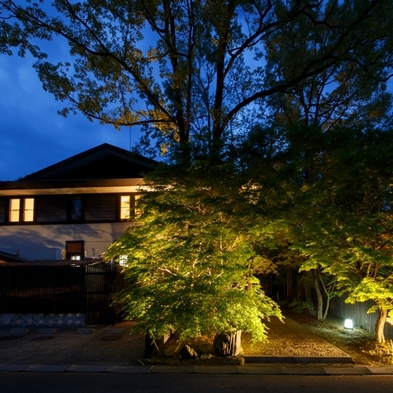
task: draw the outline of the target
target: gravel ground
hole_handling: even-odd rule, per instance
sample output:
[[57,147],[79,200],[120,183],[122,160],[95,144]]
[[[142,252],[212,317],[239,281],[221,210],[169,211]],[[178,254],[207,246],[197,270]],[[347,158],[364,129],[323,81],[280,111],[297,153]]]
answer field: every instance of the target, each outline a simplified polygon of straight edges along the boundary
[[269,341],[266,343],[258,343],[252,344],[250,335],[243,333],[242,344],[245,356],[276,356],[317,357],[342,357],[348,356],[345,352],[313,333],[307,328],[287,317],[282,324],[277,318],[273,318],[267,324],[269,331],[268,337]]

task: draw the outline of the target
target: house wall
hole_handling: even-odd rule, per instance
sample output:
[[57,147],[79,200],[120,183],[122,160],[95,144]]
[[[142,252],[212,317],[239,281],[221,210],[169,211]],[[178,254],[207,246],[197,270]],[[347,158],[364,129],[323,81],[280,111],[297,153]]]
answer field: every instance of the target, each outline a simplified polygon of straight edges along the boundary
[[19,257],[32,260],[58,260],[62,259],[62,252],[65,248],[66,241],[84,241],[86,257],[93,257],[93,249],[96,257],[102,254],[114,240],[120,237],[129,226],[131,222],[115,222],[113,223],[64,224],[36,225],[22,225],[2,226],[0,236],[0,250],[6,251],[12,253],[18,253]]
[[[14,254],[21,258],[32,260],[59,260],[64,259],[64,251],[66,247],[66,242],[73,241],[84,241],[85,257],[91,258],[98,257],[107,249],[109,245],[123,234],[130,224],[129,219],[122,219],[120,212],[121,205],[120,200],[123,195],[130,197],[129,206],[129,218],[134,217],[135,199],[135,194],[130,192],[124,193],[112,192],[106,192],[94,194],[45,194],[28,196],[34,199],[34,217],[33,221],[10,222],[8,210],[9,200],[15,196],[7,196],[0,197],[0,250]],[[80,202],[77,211],[73,209],[73,200]],[[16,196],[22,201],[25,196]],[[77,216],[73,215],[75,211],[79,212]]]

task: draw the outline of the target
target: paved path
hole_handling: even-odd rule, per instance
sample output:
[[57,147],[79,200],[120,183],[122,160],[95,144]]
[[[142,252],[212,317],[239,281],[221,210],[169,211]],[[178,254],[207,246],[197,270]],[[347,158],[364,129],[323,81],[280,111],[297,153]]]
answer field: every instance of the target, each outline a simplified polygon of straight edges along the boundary
[[20,328],[0,328],[0,364],[49,364],[53,365],[109,363],[114,364],[135,364],[137,360],[143,357],[144,351],[144,337],[137,335],[130,335],[129,332],[132,326],[131,322],[124,322],[113,327],[109,326],[92,326],[80,329],[76,327],[66,328],[45,329],[33,327],[27,332]]
[[[144,358],[144,337],[140,335],[129,335],[132,322],[125,322],[112,326],[91,326],[84,328],[57,328],[56,332],[52,329],[32,328],[28,331],[23,329],[0,328],[0,371],[46,372],[89,373],[127,373],[158,374],[162,373],[213,374],[221,374],[310,375],[393,375],[393,367],[355,366],[350,363],[352,359],[336,347],[315,335],[287,317],[285,324],[273,319],[269,325],[269,347],[264,349],[264,356],[257,350],[245,349],[246,365],[240,366],[207,367],[203,366],[142,366],[138,360]],[[275,344],[284,342],[288,343],[288,353],[284,356],[274,356]],[[306,356],[297,356],[296,352],[305,341],[312,352]]]

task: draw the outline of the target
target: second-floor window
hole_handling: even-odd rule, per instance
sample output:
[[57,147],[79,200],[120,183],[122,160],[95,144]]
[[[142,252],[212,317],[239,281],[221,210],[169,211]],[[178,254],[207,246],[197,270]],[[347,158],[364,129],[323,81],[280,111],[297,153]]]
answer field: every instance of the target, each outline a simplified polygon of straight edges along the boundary
[[70,202],[70,208],[69,215],[70,221],[81,221],[83,218],[83,210],[82,197],[78,196],[72,196]]
[[120,219],[123,220],[129,220],[131,215],[130,213],[131,211],[131,196],[129,195],[124,195],[120,196]]
[[34,222],[34,198],[11,198],[9,204],[9,222]]

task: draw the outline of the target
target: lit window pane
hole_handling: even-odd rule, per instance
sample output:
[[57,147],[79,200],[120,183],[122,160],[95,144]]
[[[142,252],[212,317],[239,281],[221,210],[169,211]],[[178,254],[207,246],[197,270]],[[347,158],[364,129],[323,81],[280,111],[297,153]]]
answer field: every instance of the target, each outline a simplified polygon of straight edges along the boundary
[[34,199],[32,198],[26,198],[24,201],[24,221],[29,222],[33,221],[34,219]]
[[125,219],[130,219],[130,196],[121,196],[120,199],[120,219],[127,220]]
[[123,267],[127,266],[128,256],[126,255],[120,255],[119,258],[119,266]]
[[10,205],[9,218],[10,222],[17,222],[19,221],[20,211],[20,199],[10,199]]

